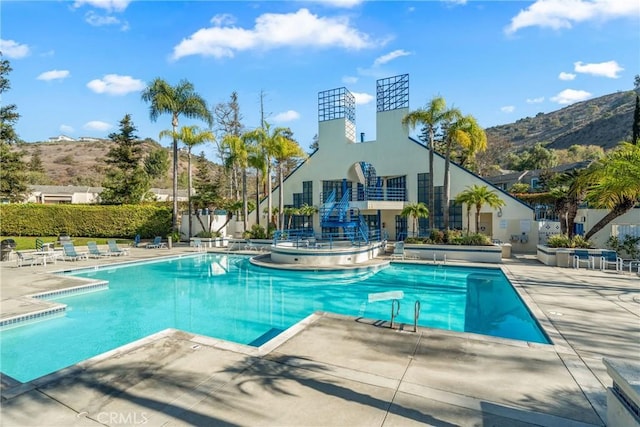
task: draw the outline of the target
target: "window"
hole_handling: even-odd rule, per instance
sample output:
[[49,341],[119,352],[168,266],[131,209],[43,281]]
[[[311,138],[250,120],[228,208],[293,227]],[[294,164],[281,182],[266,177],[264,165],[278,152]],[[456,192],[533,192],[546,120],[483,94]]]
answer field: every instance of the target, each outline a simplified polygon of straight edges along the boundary
[[301,203],[304,204],[311,206],[313,205],[313,182],[311,181],[304,181],[303,183],[303,187],[302,198]]

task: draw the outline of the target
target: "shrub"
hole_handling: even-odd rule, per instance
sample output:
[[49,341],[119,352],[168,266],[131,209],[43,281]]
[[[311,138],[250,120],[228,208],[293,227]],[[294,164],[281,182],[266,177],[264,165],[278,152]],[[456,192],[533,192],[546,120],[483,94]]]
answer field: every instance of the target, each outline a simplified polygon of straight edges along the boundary
[[626,254],[629,258],[634,259],[640,259],[640,236],[636,237],[631,235],[625,235],[625,239],[621,241],[617,236],[612,236],[607,240],[606,245],[609,248],[616,251],[620,255]]
[[594,246],[591,241],[585,240],[582,236],[576,235],[571,239],[565,234],[561,234],[557,235],[549,236],[547,243],[547,247],[558,248],[590,248]]
[[0,234],[16,236],[55,236],[65,232],[72,236],[87,237],[131,237],[137,234],[144,238],[148,238],[156,236],[166,236],[171,228],[171,209],[167,207],[149,204],[145,205],[73,205],[7,204],[0,206]]
[[563,234],[556,234],[558,235],[553,235],[548,238],[547,242],[547,246],[553,248],[567,248],[571,247],[571,241],[568,236],[569,235]]
[[258,224],[254,224],[251,228],[251,230],[245,232],[245,238],[258,239],[267,239],[267,232],[264,227]]

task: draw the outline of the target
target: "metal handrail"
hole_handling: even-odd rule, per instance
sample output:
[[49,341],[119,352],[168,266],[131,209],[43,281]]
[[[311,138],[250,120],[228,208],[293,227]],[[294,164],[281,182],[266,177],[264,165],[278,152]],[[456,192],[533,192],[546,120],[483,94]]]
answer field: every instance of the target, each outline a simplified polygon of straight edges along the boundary
[[414,307],[414,332],[417,332],[417,327],[419,315],[420,314],[421,304],[419,300],[416,300]]
[[[395,318],[399,313],[400,306],[400,302],[397,298],[392,300],[391,313],[391,317],[390,328],[393,329],[394,320]],[[397,303],[397,307],[396,309],[396,305]]]

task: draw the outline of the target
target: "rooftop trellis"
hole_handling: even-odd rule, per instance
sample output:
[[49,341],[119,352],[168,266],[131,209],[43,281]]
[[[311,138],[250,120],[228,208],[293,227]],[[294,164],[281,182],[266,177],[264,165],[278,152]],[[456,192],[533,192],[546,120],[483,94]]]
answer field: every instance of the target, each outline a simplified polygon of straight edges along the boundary
[[319,92],[318,97],[318,108],[319,122],[342,118],[347,118],[350,122],[355,123],[355,97],[345,88],[343,87]]
[[377,80],[376,84],[377,104],[377,112],[389,111],[409,107],[409,75],[406,74],[396,76]]

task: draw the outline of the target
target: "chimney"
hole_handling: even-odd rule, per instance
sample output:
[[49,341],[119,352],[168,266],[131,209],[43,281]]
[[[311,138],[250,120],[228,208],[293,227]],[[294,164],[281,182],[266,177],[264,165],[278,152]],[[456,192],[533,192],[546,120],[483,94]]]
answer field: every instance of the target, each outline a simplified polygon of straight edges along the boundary
[[360,142],[364,142],[365,134],[366,133],[362,132],[360,134]]

